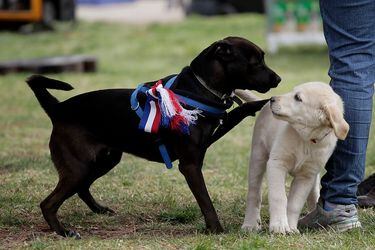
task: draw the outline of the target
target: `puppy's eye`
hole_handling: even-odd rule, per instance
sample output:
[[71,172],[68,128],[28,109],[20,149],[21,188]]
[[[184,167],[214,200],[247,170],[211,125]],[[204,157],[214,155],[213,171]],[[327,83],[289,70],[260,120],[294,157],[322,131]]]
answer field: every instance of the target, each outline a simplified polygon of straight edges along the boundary
[[295,100],[299,102],[302,102],[302,99],[301,98],[297,93],[294,97]]

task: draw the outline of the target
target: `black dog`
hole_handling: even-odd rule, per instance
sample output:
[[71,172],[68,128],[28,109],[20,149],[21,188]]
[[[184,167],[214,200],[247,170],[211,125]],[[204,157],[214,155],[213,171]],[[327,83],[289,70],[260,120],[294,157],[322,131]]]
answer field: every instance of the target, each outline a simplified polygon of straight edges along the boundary
[[[158,149],[158,140],[161,139],[166,146],[172,161],[179,159],[179,170],[184,176],[203,213],[208,231],[217,233],[223,231],[205,185],[201,170],[206,150],[209,145],[220,136],[212,140],[212,135],[220,123],[221,117],[200,116],[194,125],[190,127],[190,135],[183,135],[164,129],[157,135],[142,132],[138,129],[139,119],[135,112],[131,109],[130,97],[134,89],[115,89],[101,90],[82,94],[71,98],[61,103],[45,89],[72,90],[69,84],[40,76],[32,76],[27,81],[41,105],[51,119],[53,127],[49,145],[52,159],[59,175],[59,181],[53,192],[40,204],[43,215],[50,227],[60,235],[79,238],[79,234],[72,230],[65,229],[57,219],[57,211],[66,199],[77,193],[93,212],[100,213],[113,213],[112,210],[97,203],[89,191],[90,185],[98,178],[105,174],[120,162],[123,151],[152,161],[163,162]],[[265,65],[264,58],[264,52],[254,44],[245,39],[236,37],[229,37],[214,43],[199,54],[192,62],[190,66],[184,68],[179,74],[171,90],[176,93],[183,94],[215,107],[226,107],[225,101],[216,95],[228,96],[236,89],[246,89],[255,90],[263,93],[276,86],[281,81],[280,77]],[[262,107],[265,101],[241,105],[241,118],[237,119],[236,124],[247,114],[253,114]],[[141,95],[141,106],[145,101]],[[163,78],[163,83],[171,77]],[[227,118],[231,120],[231,112]]]
[[371,175],[366,179],[359,184],[357,193],[358,197],[358,205],[359,207],[368,208],[375,208],[375,173]]

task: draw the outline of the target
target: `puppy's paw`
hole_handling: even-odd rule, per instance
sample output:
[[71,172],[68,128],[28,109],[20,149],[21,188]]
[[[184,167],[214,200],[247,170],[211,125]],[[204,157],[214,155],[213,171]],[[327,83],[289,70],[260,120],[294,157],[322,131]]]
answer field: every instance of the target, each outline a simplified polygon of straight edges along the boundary
[[270,233],[283,234],[291,233],[292,231],[289,226],[287,222],[281,221],[276,221],[278,222],[270,223],[269,229]]
[[261,227],[260,222],[250,223],[244,222],[242,226],[241,225],[241,229],[242,231],[251,232],[257,232],[261,230]]
[[288,233],[292,234],[300,234],[300,231],[295,227],[290,227],[291,232]]

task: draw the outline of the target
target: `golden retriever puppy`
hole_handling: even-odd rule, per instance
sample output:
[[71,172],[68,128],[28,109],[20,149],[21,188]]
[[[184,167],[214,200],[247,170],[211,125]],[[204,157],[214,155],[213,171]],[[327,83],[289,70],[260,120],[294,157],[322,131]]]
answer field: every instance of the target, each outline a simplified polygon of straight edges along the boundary
[[[271,98],[269,103],[264,106],[256,121],[253,134],[251,158],[249,167],[247,205],[245,218],[241,229],[249,231],[261,229],[260,209],[261,205],[261,186],[264,173],[267,172],[270,221],[269,228],[270,232],[281,233],[298,232],[297,225],[299,216],[305,202],[309,195],[311,209],[316,203],[319,196],[319,171],[325,166],[335,147],[337,139],[344,140],[349,130],[349,126],[343,117],[343,103],[341,99],[328,84],[317,82],[311,82],[296,86],[292,92]],[[285,187],[285,183],[287,172],[294,177],[287,197]],[[241,98],[247,97],[242,92]],[[254,99],[254,95],[247,98]]]

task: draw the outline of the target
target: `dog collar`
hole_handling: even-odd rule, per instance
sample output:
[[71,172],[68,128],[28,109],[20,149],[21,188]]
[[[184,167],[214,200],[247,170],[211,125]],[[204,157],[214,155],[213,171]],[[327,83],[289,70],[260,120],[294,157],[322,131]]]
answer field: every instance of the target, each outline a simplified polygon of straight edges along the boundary
[[320,138],[319,139],[317,138],[313,138],[309,140],[314,144],[315,144],[321,141],[333,131],[331,130],[330,130]]
[[234,92],[232,92],[229,96],[228,94],[224,94],[209,87],[203,79],[199,76],[193,72],[193,74],[195,77],[204,88],[205,88],[211,93],[217,97],[222,100],[224,100],[233,96],[234,96]]

